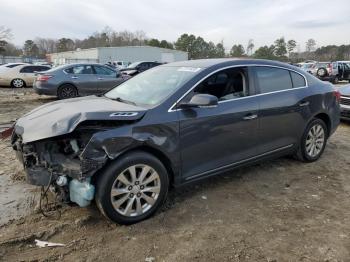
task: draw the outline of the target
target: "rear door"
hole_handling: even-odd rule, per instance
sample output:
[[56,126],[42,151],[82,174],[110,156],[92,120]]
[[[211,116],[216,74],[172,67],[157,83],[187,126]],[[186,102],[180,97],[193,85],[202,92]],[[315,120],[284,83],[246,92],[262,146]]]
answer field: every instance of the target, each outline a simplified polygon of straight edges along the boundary
[[35,72],[37,68],[37,66],[35,66],[29,65],[31,66],[26,66],[24,67],[19,71],[20,77],[21,78],[25,81],[28,86],[34,85],[33,84],[35,77]]
[[79,95],[92,95],[96,93],[96,89],[98,89],[98,80],[96,75],[94,72],[92,65],[76,65],[69,68],[64,71],[69,75],[69,81],[71,82],[77,87]]
[[344,73],[343,79],[348,80],[350,80],[350,68],[348,64],[347,63],[343,63]]
[[311,102],[307,96],[308,91],[305,78],[300,74],[296,72],[281,68],[265,66],[254,67],[256,87],[258,92],[259,114],[258,151],[258,155],[291,148],[298,144],[305,127],[304,115],[309,113],[309,107]]
[[97,65],[93,65],[98,80],[98,84],[96,87],[96,93],[104,93],[115,87],[124,81],[120,74],[113,70],[104,66]]

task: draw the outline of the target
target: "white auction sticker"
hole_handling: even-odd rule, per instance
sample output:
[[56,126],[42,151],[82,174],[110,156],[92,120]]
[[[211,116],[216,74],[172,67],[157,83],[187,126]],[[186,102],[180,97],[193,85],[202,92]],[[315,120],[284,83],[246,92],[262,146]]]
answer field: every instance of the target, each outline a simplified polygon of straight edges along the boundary
[[197,71],[201,70],[201,68],[187,67],[181,67],[176,71],[194,72],[199,72]]

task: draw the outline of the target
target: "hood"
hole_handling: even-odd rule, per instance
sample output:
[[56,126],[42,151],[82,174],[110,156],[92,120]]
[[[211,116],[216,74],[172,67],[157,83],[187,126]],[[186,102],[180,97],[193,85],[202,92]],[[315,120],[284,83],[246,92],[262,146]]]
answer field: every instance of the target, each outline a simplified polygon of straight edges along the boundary
[[350,96],[350,85],[346,85],[346,86],[339,88],[339,91],[341,95],[346,96]]
[[147,109],[136,106],[112,100],[105,97],[88,96],[52,102],[36,108],[17,120],[15,127],[16,134],[21,135],[23,143],[26,143],[51,137],[67,134],[73,131],[79,123],[88,120],[137,120],[143,117]]

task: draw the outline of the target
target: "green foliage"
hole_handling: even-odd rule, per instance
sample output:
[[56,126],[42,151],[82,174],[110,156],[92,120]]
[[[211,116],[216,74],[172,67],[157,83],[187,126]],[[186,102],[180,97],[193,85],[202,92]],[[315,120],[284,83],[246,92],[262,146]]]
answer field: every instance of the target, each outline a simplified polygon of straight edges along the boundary
[[284,37],[282,37],[280,38],[275,40],[274,45],[274,52],[275,56],[279,58],[283,58],[285,57],[287,53],[287,49],[286,44]]
[[56,45],[57,51],[58,52],[60,52],[71,51],[75,49],[75,45],[74,41],[69,38],[62,38],[60,39],[59,39]]
[[230,51],[230,56],[233,57],[240,57],[244,56],[245,52],[244,47],[240,44],[236,45],[233,45]]
[[222,42],[215,45],[213,42],[206,42],[203,38],[199,36],[197,37],[193,35],[184,34],[179,37],[175,43],[175,48],[178,50],[186,51],[189,55],[189,59],[213,58],[215,58],[225,57],[225,50]]
[[290,55],[294,50],[296,48],[297,42],[294,40],[292,39],[288,41],[287,44],[288,56],[290,56]]
[[268,59],[272,60],[276,59],[275,52],[275,46],[273,45],[269,46],[263,46],[257,49],[254,54],[254,58],[261,59]]
[[25,56],[30,57],[38,57],[39,53],[39,50],[37,46],[34,42],[33,40],[26,40],[23,48],[23,52]]

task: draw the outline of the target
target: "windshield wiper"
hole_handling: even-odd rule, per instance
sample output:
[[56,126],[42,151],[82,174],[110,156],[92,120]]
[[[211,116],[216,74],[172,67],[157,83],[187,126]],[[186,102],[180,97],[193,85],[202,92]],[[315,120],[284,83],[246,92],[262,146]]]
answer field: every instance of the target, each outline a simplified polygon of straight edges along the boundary
[[123,99],[120,97],[115,98],[111,99],[119,102],[130,104],[135,105],[136,105],[136,103],[128,100]]

